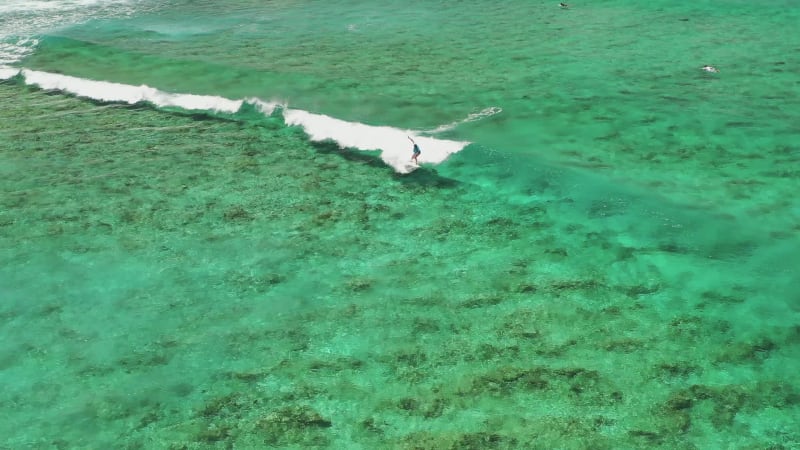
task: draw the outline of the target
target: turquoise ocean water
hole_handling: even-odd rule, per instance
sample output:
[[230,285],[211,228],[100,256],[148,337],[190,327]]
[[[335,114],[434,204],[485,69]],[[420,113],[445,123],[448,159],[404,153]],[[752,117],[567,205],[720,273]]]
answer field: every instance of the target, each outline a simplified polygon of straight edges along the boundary
[[[553,1],[367,1],[7,0],[0,10],[0,449],[114,448],[265,448],[791,449],[800,448],[800,255],[800,34],[800,11],[793,1],[580,1],[565,9]],[[412,165],[408,135],[423,147],[419,167]]]

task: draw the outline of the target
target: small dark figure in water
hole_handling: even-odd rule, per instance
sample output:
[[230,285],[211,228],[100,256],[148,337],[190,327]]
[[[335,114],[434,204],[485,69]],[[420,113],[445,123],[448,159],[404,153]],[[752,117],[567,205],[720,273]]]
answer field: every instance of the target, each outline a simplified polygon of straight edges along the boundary
[[560,4],[559,2],[559,6],[562,8],[566,8],[565,9],[569,7],[569,5],[565,3],[561,2]]
[[408,139],[412,142],[413,146],[413,154],[411,160],[418,164],[418,158],[421,153],[421,151],[419,147],[412,138],[408,137]]

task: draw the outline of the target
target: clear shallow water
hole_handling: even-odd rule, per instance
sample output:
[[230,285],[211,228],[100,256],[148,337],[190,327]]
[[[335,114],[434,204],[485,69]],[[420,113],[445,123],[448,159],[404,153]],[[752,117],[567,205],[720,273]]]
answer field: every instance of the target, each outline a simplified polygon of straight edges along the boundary
[[[789,31],[797,13],[780,2],[761,7],[738,1],[689,9],[672,3],[574,5],[568,12],[542,2],[488,7],[484,2],[367,6],[357,3],[187,4],[145,4],[121,18],[99,3],[81,11],[83,24],[23,36],[38,43],[16,67],[183,93],[282,101],[303,110],[373,125],[426,130],[457,123],[435,137],[474,142],[443,163],[400,177],[371,153],[310,142],[301,130],[246,106],[241,112],[207,114],[96,102],[29,88],[19,76],[3,84],[1,277],[3,352],[0,356],[4,445],[13,448],[284,446],[454,448],[642,448],[796,447],[797,443],[797,236],[797,45]],[[5,20],[4,41],[14,46],[20,37]],[[463,123],[469,115],[494,107],[503,112]],[[716,76],[697,70],[708,62],[722,69]]]

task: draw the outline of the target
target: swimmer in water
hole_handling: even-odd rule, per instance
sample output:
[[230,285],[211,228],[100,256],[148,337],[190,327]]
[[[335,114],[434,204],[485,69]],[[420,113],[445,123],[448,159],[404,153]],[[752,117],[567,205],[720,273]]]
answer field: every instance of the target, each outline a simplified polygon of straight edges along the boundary
[[560,7],[565,9],[569,7],[569,5],[565,3],[562,2],[560,3],[559,4]]
[[701,69],[707,72],[712,73],[719,73],[720,71],[716,67],[709,65],[704,65]]

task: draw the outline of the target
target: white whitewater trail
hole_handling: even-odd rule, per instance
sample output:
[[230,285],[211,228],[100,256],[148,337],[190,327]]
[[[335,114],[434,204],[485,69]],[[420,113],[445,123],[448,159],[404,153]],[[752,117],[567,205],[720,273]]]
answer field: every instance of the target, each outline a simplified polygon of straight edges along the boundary
[[502,108],[493,106],[493,107],[484,108],[483,110],[470,114],[464,119],[439,126],[427,132],[433,134],[449,131],[462,124],[481,120],[503,112]]
[[28,85],[35,85],[45,90],[56,90],[104,102],[121,102],[132,104],[147,102],[159,107],[175,107],[190,111],[210,111],[233,114],[240,110],[244,103],[253,105],[266,116],[271,116],[280,107],[286,125],[301,127],[312,141],[333,141],[343,148],[352,148],[368,151],[377,150],[381,152],[381,159],[399,173],[410,173],[420,166],[411,162],[412,147],[407,137],[413,138],[423,150],[419,160],[420,164],[439,164],[468,145],[468,141],[455,141],[422,136],[416,130],[407,130],[385,126],[375,126],[341,120],[328,116],[290,108],[280,103],[253,98],[235,100],[217,96],[169,93],[144,85],[137,86],[103,81],[90,80],[59,74],[31,70],[0,67],[0,79],[9,79],[19,75]]

